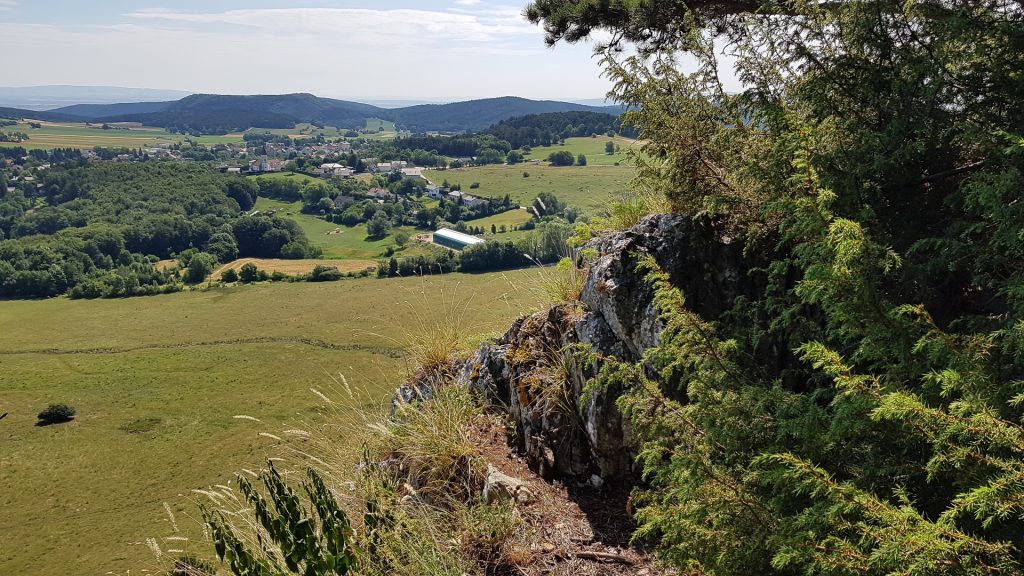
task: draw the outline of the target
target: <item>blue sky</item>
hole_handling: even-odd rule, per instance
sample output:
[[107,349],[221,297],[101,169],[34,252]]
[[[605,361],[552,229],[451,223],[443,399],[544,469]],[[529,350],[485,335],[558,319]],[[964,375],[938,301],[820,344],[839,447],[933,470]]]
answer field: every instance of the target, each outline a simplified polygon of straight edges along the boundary
[[365,1],[279,0],[136,1],[0,0],[0,54],[23,55],[16,66],[6,66],[0,85],[17,86],[52,84],[105,85],[238,94],[304,92],[349,99],[409,99],[452,100],[509,95],[559,99],[602,98],[609,87],[588,45],[544,47],[542,31],[521,18],[523,3],[482,0]]

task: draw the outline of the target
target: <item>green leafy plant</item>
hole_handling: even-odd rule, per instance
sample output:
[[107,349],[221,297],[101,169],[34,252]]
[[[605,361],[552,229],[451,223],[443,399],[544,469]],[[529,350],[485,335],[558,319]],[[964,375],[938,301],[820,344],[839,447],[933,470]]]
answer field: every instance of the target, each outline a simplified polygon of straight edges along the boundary
[[303,486],[309,502],[308,507],[304,506],[298,495],[284,481],[272,462],[268,462],[268,470],[260,475],[267,495],[257,490],[245,476],[238,476],[239,487],[261,530],[259,547],[239,538],[224,511],[204,507],[203,514],[212,536],[218,557],[227,563],[233,574],[240,576],[275,576],[287,573],[302,574],[309,576],[345,575],[355,570],[358,564],[353,542],[354,535],[348,519],[318,473],[310,468]]

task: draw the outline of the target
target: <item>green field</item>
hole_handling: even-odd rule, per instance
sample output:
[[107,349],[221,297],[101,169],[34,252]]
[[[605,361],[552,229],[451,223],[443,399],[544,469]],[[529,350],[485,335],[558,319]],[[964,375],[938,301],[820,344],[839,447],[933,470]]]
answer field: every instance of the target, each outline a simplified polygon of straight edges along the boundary
[[295,180],[300,186],[306,184],[313,182],[322,182],[323,180],[309,175],[293,172],[279,172],[275,173],[267,173],[248,177],[258,181],[263,180]]
[[512,210],[486,217],[478,219],[467,221],[467,224],[483,227],[486,233],[490,233],[490,228],[492,224],[499,228],[504,224],[507,230],[511,230],[526,223],[534,217],[527,211],[522,209],[517,210]]
[[[296,221],[313,244],[323,249],[325,258],[340,259],[372,260],[383,257],[386,249],[390,246],[396,250],[400,250],[394,238],[397,231],[403,231],[412,236],[423,232],[409,226],[393,229],[391,234],[382,239],[371,240],[367,237],[368,233],[365,224],[350,227],[328,222],[318,217],[301,213],[301,202],[288,202],[263,198],[258,198],[255,208],[262,211],[275,210],[278,215]],[[425,253],[432,248],[411,240],[405,248],[396,253],[402,256],[413,256]]]
[[389,121],[378,119],[367,119],[365,129],[374,132],[380,131],[387,132],[396,132],[395,124]]
[[[451,184],[461,184],[465,192],[484,197],[502,197],[506,194],[521,205],[529,205],[539,192],[552,192],[565,203],[579,207],[586,213],[592,214],[607,209],[609,201],[628,191],[635,170],[629,166],[610,166],[590,165],[582,167],[550,167],[546,162],[534,164],[529,162],[517,165],[494,165],[455,169],[426,171],[425,175],[435,184],[441,184],[445,179]],[[474,182],[480,182],[480,188],[471,190],[469,186]],[[524,178],[524,172],[530,175]]]
[[[622,137],[615,137],[599,136],[595,138],[587,137],[579,137],[566,139],[565,144],[533,148],[530,154],[526,155],[527,160],[539,160],[546,161],[550,154],[557,151],[570,151],[574,157],[582,153],[586,156],[588,166],[625,164],[629,161],[625,152],[630,149],[638,149],[639,146],[635,140]],[[610,155],[606,154],[606,144],[609,140],[613,142],[620,148],[616,154]]]
[[[0,142],[0,146],[20,146],[30,149],[77,148],[83,149],[97,146],[104,147],[121,147],[136,148],[164,143],[175,143],[184,142],[187,138],[204,145],[211,145],[243,142],[242,134],[190,136],[182,134],[173,134],[161,128],[123,124],[113,125],[119,129],[103,130],[101,124],[40,122],[41,128],[35,129],[30,127],[28,123],[21,123],[0,129],[7,132],[23,132],[29,135],[29,140],[20,143]],[[303,138],[322,135],[326,138],[339,138],[345,133],[334,127],[316,128],[310,124],[302,123],[293,128],[279,129],[251,128],[246,132],[269,133],[297,138]],[[383,136],[375,134],[371,137],[378,138]]]
[[[332,416],[342,425],[355,405],[380,406],[403,376],[403,349],[419,325],[428,325],[442,317],[458,315],[467,341],[476,342],[503,329],[514,316],[539,304],[531,270],[500,274],[289,284],[263,284],[121,300],[4,301],[0,317],[0,411],[10,414],[0,422],[0,507],[4,514],[0,537],[0,574],[57,574],[71,571],[83,574],[136,574],[158,568],[144,540],[153,537],[164,550],[180,548],[182,543],[163,539],[175,533],[163,506],[166,502],[174,512],[181,535],[199,537],[189,490],[230,481],[235,470],[258,467],[274,442],[257,434],[301,426],[324,403],[309,391],[338,389],[332,378],[342,373],[360,398],[344,414]],[[68,402],[79,411],[74,422],[46,427],[35,427],[35,414],[51,402]],[[210,549],[201,544],[192,547],[209,556]],[[239,414],[262,420],[236,419]]]
[[[77,148],[82,149],[96,147],[119,147],[136,148],[164,143],[184,142],[186,135],[172,134],[161,128],[132,126],[125,129],[104,130],[97,124],[90,126],[83,123],[59,123],[41,122],[41,128],[33,129],[26,123],[4,128],[1,130],[27,133],[30,139],[20,143],[0,143],[2,147],[20,146],[29,149]],[[242,141],[240,134],[224,136],[204,136],[191,138],[199,143],[208,145]]]

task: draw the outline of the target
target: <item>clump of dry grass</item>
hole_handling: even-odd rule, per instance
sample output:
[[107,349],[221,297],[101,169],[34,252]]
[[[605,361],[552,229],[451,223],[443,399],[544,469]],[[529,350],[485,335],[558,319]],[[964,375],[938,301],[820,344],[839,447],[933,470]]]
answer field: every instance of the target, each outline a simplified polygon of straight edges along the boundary
[[555,266],[544,273],[542,281],[542,286],[546,294],[553,302],[562,303],[575,303],[580,301],[581,296],[587,273],[586,269],[579,267],[574,259],[568,258],[563,258]]
[[391,465],[423,500],[436,503],[443,498],[453,497],[459,500],[468,500],[482,489],[487,466],[469,437],[469,432],[480,411],[473,401],[467,389],[453,386],[438,389],[432,401],[417,405],[399,405],[395,418],[382,422],[376,426],[377,434],[368,446],[377,459],[389,461]]

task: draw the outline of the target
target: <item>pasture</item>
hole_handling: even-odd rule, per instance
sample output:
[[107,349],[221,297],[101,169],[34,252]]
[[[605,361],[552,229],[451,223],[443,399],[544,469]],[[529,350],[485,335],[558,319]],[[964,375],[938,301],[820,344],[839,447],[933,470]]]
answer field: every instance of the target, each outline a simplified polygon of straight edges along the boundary
[[[484,197],[502,197],[507,194],[520,205],[527,207],[540,192],[554,193],[562,202],[579,207],[587,214],[595,214],[607,209],[610,201],[629,190],[629,184],[634,176],[634,169],[629,166],[605,166],[597,165],[562,167],[552,167],[545,162],[527,163],[513,165],[493,165],[443,170],[431,170],[423,172],[432,183],[441,184],[445,179],[451,184],[460,184],[465,192]],[[480,183],[480,187],[472,190],[468,187],[474,182]]]
[[[137,148],[165,143],[178,143],[186,140],[186,135],[169,133],[162,128],[114,124],[115,129],[103,130],[100,124],[39,122],[40,128],[33,128],[27,123],[22,123],[2,129],[6,131],[23,132],[29,135],[29,140],[19,143],[3,142],[0,146],[19,146],[29,149],[75,148],[82,149],[97,147],[116,147]],[[197,142],[208,145],[242,141],[241,135],[226,135],[224,136],[204,136],[192,138]]]
[[404,231],[411,237],[421,232],[410,226],[393,229],[391,234],[381,239],[369,239],[366,224],[361,224],[351,227],[329,222],[315,216],[301,213],[301,202],[288,202],[263,198],[258,198],[255,209],[262,211],[273,210],[279,216],[291,219],[298,223],[312,244],[321,248],[325,258],[349,260],[371,260],[383,257],[389,247],[401,256],[415,256],[433,248],[411,241],[403,248],[398,245],[395,238],[397,232]]
[[467,221],[468,225],[483,227],[486,233],[490,233],[490,229],[492,224],[499,229],[503,224],[507,230],[512,230],[528,222],[533,218],[530,212],[521,208],[516,210],[512,210],[486,217]]
[[[600,135],[595,138],[587,137],[576,137],[566,139],[565,144],[533,148],[530,154],[526,155],[527,160],[539,160],[546,161],[551,152],[568,151],[575,157],[582,153],[586,156],[588,166],[611,166],[617,163],[624,165],[629,161],[625,151],[632,149],[639,150],[639,145],[636,140],[622,137],[609,137]],[[610,155],[606,154],[606,144],[610,140],[617,146],[617,153]]]
[[[209,557],[209,546],[165,537],[200,539],[190,490],[230,481],[238,469],[259,467],[274,441],[258,433],[296,427],[319,414],[324,402],[309,390],[314,387],[337,399],[337,375],[343,373],[357,397],[342,412],[332,411],[342,443],[346,427],[358,426],[358,408],[378,410],[403,377],[403,352],[420,327],[457,317],[466,342],[477,342],[504,329],[513,317],[540,304],[533,270],[500,274],[345,280],[331,283],[259,284],[118,300],[4,301],[0,324],[0,411],[10,415],[0,422],[0,508],[5,512],[0,534],[0,574],[58,574],[68,571],[85,574],[137,574],[157,568],[148,537],[165,552],[186,549]],[[35,414],[54,401],[72,404],[79,413],[71,423],[37,427]]]
[[221,274],[230,269],[237,271],[246,264],[250,263],[256,265],[258,269],[270,273],[279,272],[292,276],[311,273],[316,266],[321,265],[336,267],[343,273],[358,272],[375,267],[378,262],[369,260],[336,260],[314,259],[300,259],[296,260],[284,259],[241,258],[221,266],[210,275],[209,280],[220,280]]

